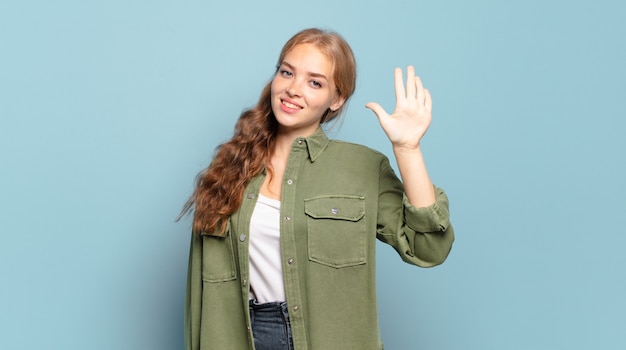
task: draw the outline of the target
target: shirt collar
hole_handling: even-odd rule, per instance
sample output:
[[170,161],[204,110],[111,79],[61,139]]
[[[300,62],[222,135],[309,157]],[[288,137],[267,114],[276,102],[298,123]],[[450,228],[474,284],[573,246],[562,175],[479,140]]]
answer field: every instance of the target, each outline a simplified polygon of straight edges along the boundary
[[326,134],[320,126],[313,134],[305,138],[300,138],[296,139],[295,143],[305,143],[309,158],[312,163],[316,160],[325,149],[328,146],[329,140]]

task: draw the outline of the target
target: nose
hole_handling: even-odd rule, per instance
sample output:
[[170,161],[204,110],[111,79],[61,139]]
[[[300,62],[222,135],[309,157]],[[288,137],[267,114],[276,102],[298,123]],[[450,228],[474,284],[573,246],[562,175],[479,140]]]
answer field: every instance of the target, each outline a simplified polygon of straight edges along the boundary
[[300,97],[301,95],[301,89],[300,84],[297,79],[293,79],[288,87],[287,92],[290,97]]

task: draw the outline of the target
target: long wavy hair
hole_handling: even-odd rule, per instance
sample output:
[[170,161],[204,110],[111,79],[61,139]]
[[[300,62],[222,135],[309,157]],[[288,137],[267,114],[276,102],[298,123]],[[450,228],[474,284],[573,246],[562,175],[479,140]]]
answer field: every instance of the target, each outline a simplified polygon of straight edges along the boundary
[[[192,232],[197,233],[203,232],[219,235],[224,235],[228,219],[241,205],[245,188],[251,179],[261,173],[267,167],[271,175],[270,159],[275,142],[278,124],[272,111],[271,100],[271,80],[263,89],[256,105],[241,114],[235,126],[234,135],[230,140],[219,146],[209,167],[200,173],[197,178],[195,191],[184,206],[178,219],[193,209],[194,213]],[[282,63],[286,55],[298,44],[314,44],[333,64],[333,76],[338,95],[345,99],[344,104],[337,111],[327,110],[320,123],[326,123],[338,117],[354,91],[356,83],[356,62],[350,46],[338,33],[315,28],[310,28],[299,32],[286,42],[278,59],[277,68]]]

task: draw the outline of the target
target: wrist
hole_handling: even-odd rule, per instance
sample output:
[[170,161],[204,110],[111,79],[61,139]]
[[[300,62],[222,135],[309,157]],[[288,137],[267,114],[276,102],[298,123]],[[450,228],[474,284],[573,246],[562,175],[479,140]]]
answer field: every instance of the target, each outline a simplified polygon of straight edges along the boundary
[[405,153],[409,154],[414,153],[421,153],[421,145],[422,144],[418,143],[415,145],[397,145],[393,144],[392,147],[394,153]]

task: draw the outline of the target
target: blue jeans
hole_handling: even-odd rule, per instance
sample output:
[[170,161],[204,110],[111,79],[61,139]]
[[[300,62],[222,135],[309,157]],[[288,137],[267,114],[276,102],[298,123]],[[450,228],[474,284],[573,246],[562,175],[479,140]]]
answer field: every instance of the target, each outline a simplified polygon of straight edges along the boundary
[[252,330],[254,339],[254,343],[256,350],[293,350],[292,336],[287,306],[286,302],[272,302],[263,304],[259,304],[254,300],[250,300],[249,305]]

